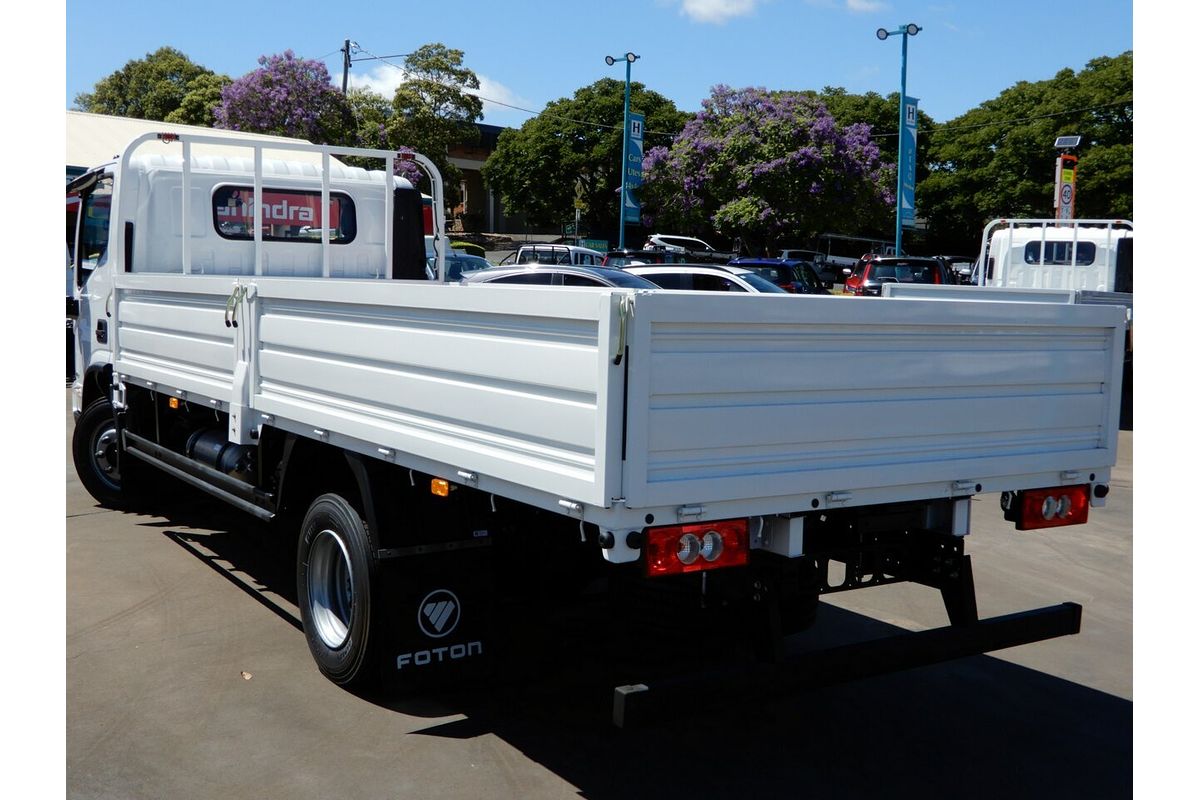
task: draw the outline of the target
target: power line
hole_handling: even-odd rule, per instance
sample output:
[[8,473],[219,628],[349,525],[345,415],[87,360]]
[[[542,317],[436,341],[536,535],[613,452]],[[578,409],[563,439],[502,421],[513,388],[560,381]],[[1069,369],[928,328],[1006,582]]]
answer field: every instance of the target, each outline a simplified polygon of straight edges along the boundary
[[[457,85],[432,81],[448,88],[458,89],[490,103],[526,113],[536,117],[544,117],[575,124],[618,131],[623,130],[623,126],[612,125],[596,122],[581,120],[557,114],[549,113],[544,110],[536,111],[487,97],[480,94],[475,90]],[[373,60],[378,60],[407,74],[406,68],[386,60],[390,57],[383,57],[375,56],[359,45],[357,50],[369,54]],[[644,135],[671,136],[676,135],[667,132],[646,130]]]
[[[968,125],[941,125],[936,128],[919,129],[919,133],[926,133],[955,130],[966,130],[997,125],[1004,125],[1046,119],[1098,110],[1133,103],[1133,97],[1121,101],[1041,115],[1000,120]],[[543,111],[536,111],[483,96],[476,91],[460,86],[433,81],[443,86],[460,90],[473,95],[484,101],[532,115],[544,117],[570,123],[611,130],[623,130],[622,126],[611,125],[578,119]],[[406,72],[404,68],[387,60],[393,56],[380,57],[356,44],[357,50],[368,54],[371,58],[362,60],[378,60],[401,71]],[[882,133],[872,132],[870,139],[897,137],[900,132]],[[672,137],[676,135],[668,132],[646,130],[645,135],[663,136]]]

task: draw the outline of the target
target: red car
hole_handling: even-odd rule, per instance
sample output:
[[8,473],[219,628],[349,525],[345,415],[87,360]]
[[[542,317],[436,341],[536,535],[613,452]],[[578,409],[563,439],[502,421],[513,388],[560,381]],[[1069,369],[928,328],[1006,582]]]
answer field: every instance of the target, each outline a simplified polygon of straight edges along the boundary
[[934,284],[950,284],[955,283],[949,276],[942,262],[932,258],[908,257],[886,257],[867,255],[860,260],[844,283],[843,294],[862,296],[881,296],[883,284],[888,282]]

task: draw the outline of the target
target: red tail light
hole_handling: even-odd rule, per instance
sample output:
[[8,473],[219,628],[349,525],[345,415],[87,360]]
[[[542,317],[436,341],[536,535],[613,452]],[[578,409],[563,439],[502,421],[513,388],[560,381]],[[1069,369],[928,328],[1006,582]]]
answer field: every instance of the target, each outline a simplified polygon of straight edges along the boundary
[[747,564],[748,558],[748,524],[746,518],[708,523],[650,528],[646,530],[645,553],[647,575],[653,577],[685,573]]
[[1087,523],[1091,488],[1087,484],[1071,486],[1032,490],[1003,494],[1002,503],[1006,520],[1015,522],[1016,530],[1029,530]]

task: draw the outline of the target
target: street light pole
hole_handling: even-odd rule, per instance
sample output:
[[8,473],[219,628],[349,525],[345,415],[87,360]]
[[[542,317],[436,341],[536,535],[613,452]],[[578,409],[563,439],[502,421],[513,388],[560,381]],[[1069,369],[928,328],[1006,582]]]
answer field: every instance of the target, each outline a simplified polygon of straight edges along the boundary
[[[622,131],[621,184],[618,219],[619,223],[619,238],[618,249],[625,249],[625,216],[626,184],[628,149],[631,77],[631,69],[632,63],[641,57],[631,52],[627,52],[623,58],[626,66],[625,75],[623,121]],[[611,56],[605,56],[606,65],[612,66],[618,59]]]
[[895,256],[901,256],[902,230],[902,207],[903,173],[901,160],[905,123],[907,49],[908,36],[914,36],[922,29],[912,22],[894,31],[888,31],[882,27],[876,31],[877,38],[883,41],[894,35],[900,35],[902,39],[901,78],[901,89],[899,102],[898,129],[897,169],[895,244]]

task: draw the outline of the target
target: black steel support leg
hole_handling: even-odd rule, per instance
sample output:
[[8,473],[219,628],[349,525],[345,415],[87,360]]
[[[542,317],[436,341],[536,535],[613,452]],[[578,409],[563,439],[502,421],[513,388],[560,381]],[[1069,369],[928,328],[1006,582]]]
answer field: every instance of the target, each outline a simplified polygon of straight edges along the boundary
[[941,584],[940,589],[951,625],[957,626],[971,624],[979,621],[972,568],[969,555],[963,555],[958,570],[947,577]]

